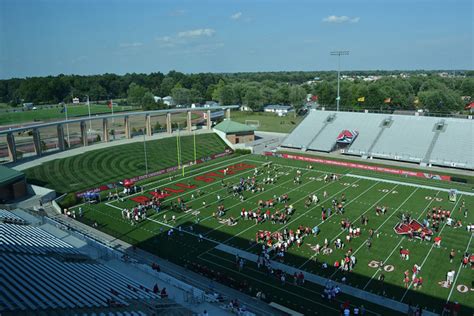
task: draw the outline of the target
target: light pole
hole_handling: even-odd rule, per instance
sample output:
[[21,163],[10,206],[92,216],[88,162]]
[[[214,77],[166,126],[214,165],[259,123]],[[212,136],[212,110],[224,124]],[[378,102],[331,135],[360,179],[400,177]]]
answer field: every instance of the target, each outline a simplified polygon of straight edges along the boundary
[[144,138],[143,143],[144,147],[145,161],[146,176],[147,174],[148,176],[148,169],[147,156],[146,139],[146,135],[145,130],[143,134]]
[[65,113],[66,123],[67,139],[67,143],[69,149],[70,147],[70,138],[69,131],[68,116],[67,101],[64,105]]
[[349,55],[349,51],[333,51],[329,54],[333,56],[338,56],[338,63],[337,82],[337,99],[336,97],[337,105],[337,111],[339,111],[340,97],[340,56],[345,55]]
[[89,122],[89,133],[91,133],[91,115],[90,104],[89,97],[87,94],[87,104],[88,108]]

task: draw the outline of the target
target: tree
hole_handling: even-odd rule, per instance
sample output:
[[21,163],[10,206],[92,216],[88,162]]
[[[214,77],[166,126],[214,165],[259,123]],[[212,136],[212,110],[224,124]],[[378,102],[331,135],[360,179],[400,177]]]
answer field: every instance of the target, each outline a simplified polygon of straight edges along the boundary
[[458,111],[463,109],[463,104],[459,94],[455,92],[445,89],[447,90],[431,90],[423,91],[418,94],[419,99],[424,108],[434,113],[449,113],[454,111]]
[[144,99],[145,94],[149,93],[149,90],[135,83],[131,83],[127,92],[127,102],[131,105],[142,105],[142,103]]
[[245,104],[253,110],[256,111],[261,110],[262,104],[262,97],[260,93],[260,90],[256,87],[249,87],[246,92],[244,99]]
[[175,85],[175,82],[173,78],[166,76],[161,83],[160,89],[160,93],[161,97],[169,96],[171,93],[171,91]]
[[223,80],[220,80],[216,87],[215,88],[212,94],[212,99],[219,102],[222,105],[228,105],[233,104],[235,99],[234,92],[231,86],[226,84]]
[[149,91],[144,94],[144,95],[141,102],[143,110],[152,110],[157,109],[159,108],[159,104],[155,102],[154,97],[154,95],[150,92]]
[[171,95],[177,105],[187,105],[191,103],[191,92],[190,90],[186,88],[180,87],[180,85],[175,86],[171,91]]
[[300,86],[296,85],[294,85],[290,87],[289,92],[289,100],[291,105],[295,108],[295,112],[302,108],[303,104],[304,105],[307,93],[306,93],[305,89]]

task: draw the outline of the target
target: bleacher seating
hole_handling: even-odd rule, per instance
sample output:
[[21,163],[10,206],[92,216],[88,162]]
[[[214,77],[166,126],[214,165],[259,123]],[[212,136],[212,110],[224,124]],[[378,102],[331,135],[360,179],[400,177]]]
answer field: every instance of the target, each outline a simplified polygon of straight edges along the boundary
[[284,146],[294,148],[301,149],[305,149],[306,147],[312,140],[315,135],[323,125],[324,119],[325,121],[328,115],[320,114],[322,112],[310,111],[307,116],[293,131],[284,141]]
[[22,224],[26,224],[26,221],[20,217],[11,212],[4,209],[0,209],[0,222],[11,223]]
[[[330,152],[337,148],[336,144],[337,136],[344,130],[356,130],[359,134],[352,143],[340,151],[345,154],[421,163],[470,169],[474,169],[473,137],[474,133],[474,120],[470,119],[442,118],[432,117],[347,112],[322,111],[312,110],[294,131],[282,142],[281,146],[289,148]],[[444,126],[438,130],[439,124]]]
[[467,168],[471,169],[474,168],[473,160],[474,154],[474,139],[474,124],[472,120],[463,120],[445,119],[445,123],[446,127],[445,131],[439,133],[438,139],[429,158],[429,163],[445,166]]
[[[85,261],[72,261],[64,260],[64,254],[79,253],[74,247],[37,227],[26,225],[20,225],[0,223],[0,265],[4,267],[0,276],[0,313],[8,313],[25,311],[32,312],[36,311],[63,310],[107,308],[125,308],[130,305],[130,301],[154,300],[160,298],[150,290],[110,268],[87,257]],[[113,315],[143,315],[143,312],[114,312]]]
[[434,135],[433,128],[438,119],[429,117],[411,116],[392,116],[393,122],[391,126],[385,130],[371,151],[370,155],[376,157],[392,159],[413,162],[420,162],[422,161]]
[[36,254],[45,254],[50,252],[67,253],[79,253],[74,247],[63,241],[44,231],[39,228],[27,225],[5,224],[0,225],[0,235],[2,238],[2,242],[0,245],[0,252],[12,252]]

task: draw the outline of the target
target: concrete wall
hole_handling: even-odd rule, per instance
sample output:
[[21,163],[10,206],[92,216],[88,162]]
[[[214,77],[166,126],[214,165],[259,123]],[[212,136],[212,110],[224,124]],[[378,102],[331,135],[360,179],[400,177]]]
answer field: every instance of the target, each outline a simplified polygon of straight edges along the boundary
[[252,132],[252,134],[227,134],[226,136],[229,141],[233,144],[238,144],[252,142],[255,140],[255,136]]

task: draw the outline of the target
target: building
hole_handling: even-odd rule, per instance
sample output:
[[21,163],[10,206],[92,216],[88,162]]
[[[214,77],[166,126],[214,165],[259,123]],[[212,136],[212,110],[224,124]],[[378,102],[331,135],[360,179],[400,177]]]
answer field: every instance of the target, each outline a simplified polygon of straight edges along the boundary
[[212,107],[219,106],[221,105],[217,102],[213,101],[206,101],[204,105],[205,109],[206,108]]
[[73,104],[79,104],[80,102],[79,98],[78,97],[74,97],[72,100]]
[[23,109],[28,110],[29,110],[33,109],[34,105],[34,104],[30,102],[31,103],[23,103]]
[[264,107],[264,112],[276,113],[277,114],[280,116],[284,116],[286,115],[293,110],[291,106],[283,105],[268,105]]
[[163,103],[168,106],[174,106],[175,104],[175,103],[174,99],[170,96],[167,96],[162,98]]
[[241,123],[235,122],[229,119],[225,119],[214,127],[214,131],[222,138],[226,138],[230,143],[235,144],[245,143],[254,141],[255,137],[254,133],[255,129],[247,125]]
[[27,194],[27,188],[25,174],[22,172],[11,169],[4,166],[0,165],[0,203],[3,202],[15,200],[25,197]]
[[465,109],[470,111],[470,113],[474,113],[474,102],[472,102],[466,106]]

